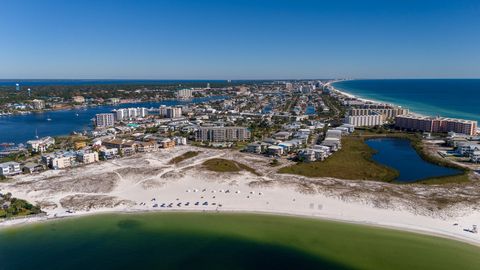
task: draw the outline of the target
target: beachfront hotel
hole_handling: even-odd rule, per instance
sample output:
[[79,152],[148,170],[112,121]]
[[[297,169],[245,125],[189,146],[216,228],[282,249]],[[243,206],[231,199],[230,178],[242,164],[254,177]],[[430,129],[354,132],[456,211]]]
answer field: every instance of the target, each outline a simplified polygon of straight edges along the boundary
[[405,115],[400,115],[396,116],[395,121],[395,127],[402,129],[429,132],[451,132],[460,133],[468,135],[476,135],[477,129],[477,121],[466,120],[462,119],[449,118],[441,117],[432,117],[413,114],[407,114]]

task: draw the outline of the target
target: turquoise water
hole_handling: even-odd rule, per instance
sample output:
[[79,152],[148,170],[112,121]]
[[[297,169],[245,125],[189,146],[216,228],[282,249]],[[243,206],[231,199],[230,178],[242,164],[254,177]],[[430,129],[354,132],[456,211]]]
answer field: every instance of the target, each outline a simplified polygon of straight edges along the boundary
[[345,81],[334,83],[333,86],[338,89],[357,96],[369,99],[396,104],[409,108],[411,111],[422,114],[435,116],[436,115],[474,120],[480,121],[480,79],[404,79],[402,80],[359,80]]
[[[233,235],[212,232],[207,226],[223,226],[223,217],[215,218],[197,214],[139,214],[135,215],[111,215],[87,217],[51,222],[0,232],[0,270],[13,269],[140,269],[292,269],[293,265],[298,269],[349,269],[338,264],[288,246],[271,244]],[[196,218],[201,224],[195,225]],[[235,220],[234,216],[226,216]]]
[[462,269],[471,270],[480,268],[479,248],[451,240],[387,229],[344,223],[302,218],[247,214],[181,213],[150,213],[146,214],[109,214],[59,220],[0,230],[0,270],[47,269],[227,269],[327,269],[331,270],[362,269],[380,270],[427,269],[443,270]]
[[399,174],[395,181],[407,183],[434,177],[448,176],[463,173],[460,171],[455,169],[439,166],[423,160],[412,147],[409,140],[405,139],[391,138],[379,138],[375,139],[370,139],[365,142],[378,152],[372,157],[377,162],[397,170]]

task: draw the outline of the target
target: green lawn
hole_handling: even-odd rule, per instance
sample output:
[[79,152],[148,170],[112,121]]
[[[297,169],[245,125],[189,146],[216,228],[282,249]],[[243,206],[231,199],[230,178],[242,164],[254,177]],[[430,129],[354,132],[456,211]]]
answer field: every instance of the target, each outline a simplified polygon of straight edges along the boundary
[[278,172],[282,173],[295,174],[311,177],[331,177],[343,179],[364,180],[369,180],[392,181],[397,177],[398,173],[397,171],[377,163],[372,160],[372,155],[374,154],[374,150],[364,143],[363,138],[355,136],[342,137],[342,149],[331,156],[324,161],[308,162],[303,162],[293,165],[281,168]]
[[185,153],[170,160],[169,163],[170,164],[176,164],[188,159],[192,158],[196,156],[201,153],[198,151],[189,151]]
[[244,164],[231,160],[224,159],[218,158],[214,158],[212,159],[206,160],[203,164],[204,168],[211,171],[220,172],[239,172],[244,170],[256,175],[261,175],[252,168]]
[[0,258],[5,269],[84,269],[86,263],[102,269],[134,268],[139,269],[345,269],[391,270],[420,269],[425,270],[480,269],[480,247],[442,238],[375,227],[303,218],[247,214],[183,213],[150,213],[138,214],[100,215],[63,220],[0,230]]

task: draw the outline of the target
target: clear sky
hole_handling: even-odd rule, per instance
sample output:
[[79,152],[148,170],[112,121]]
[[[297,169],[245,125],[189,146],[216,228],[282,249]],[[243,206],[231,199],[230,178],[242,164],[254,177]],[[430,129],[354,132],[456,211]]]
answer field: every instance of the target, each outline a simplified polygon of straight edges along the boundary
[[352,77],[359,78],[480,78],[480,1],[442,0],[384,0],[380,1],[364,0],[353,1],[331,0],[325,1],[289,0],[211,0],[157,0],[110,0],[0,0],[0,78],[92,78],[177,79],[237,79],[314,78]]

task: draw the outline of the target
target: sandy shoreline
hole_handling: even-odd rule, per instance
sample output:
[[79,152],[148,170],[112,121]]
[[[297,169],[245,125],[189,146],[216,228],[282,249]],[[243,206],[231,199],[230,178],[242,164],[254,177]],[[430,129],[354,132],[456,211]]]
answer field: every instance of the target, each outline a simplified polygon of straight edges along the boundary
[[[405,107],[401,105],[383,101],[370,99],[365,98],[349,93],[334,87],[333,84],[340,81],[336,81],[334,82],[330,82],[325,84],[328,85],[332,87],[334,92],[336,92],[342,95],[350,98],[359,100],[365,102],[376,104],[385,104],[393,106],[403,107]],[[341,80],[344,81],[352,81],[350,80]]]
[[[41,174],[16,177],[12,182],[0,183],[0,192],[12,192],[14,196],[33,202],[39,203],[47,213],[46,217],[12,220],[0,223],[0,228],[27,224],[66,217],[79,217],[87,215],[109,213],[136,213],[169,211],[247,213],[271,214],[315,218],[389,228],[449,238],[480,246],[480,235],[464,231],[480,221],[480,210],[476,207],[477,202],[471,204],[479,193],[476,189],[468,191],[473,194],[468,200],[453,205],[445,209],[431,210],[434,205],[425,198],[447,191],[449,196],[458,197],[457,192],[464,192],[469,189],[461,186],[444,188],[436,186],[409,186],[367,181],[352,181],[327,178],[309,179],[298,176],[276,174],[277,168],[268,167],[269,158],[226,150],[203,149],[187,146],[115,160],[63,171],[48,171]],[[200,165],[206,160],[215,157],[237,160],[255,169],[263,175],[259,176],[247,172],[233,173],[216,173],[207,171]],[[167,164],[172,158],[192,150],[201,151],[200,155],[175,165]]]

